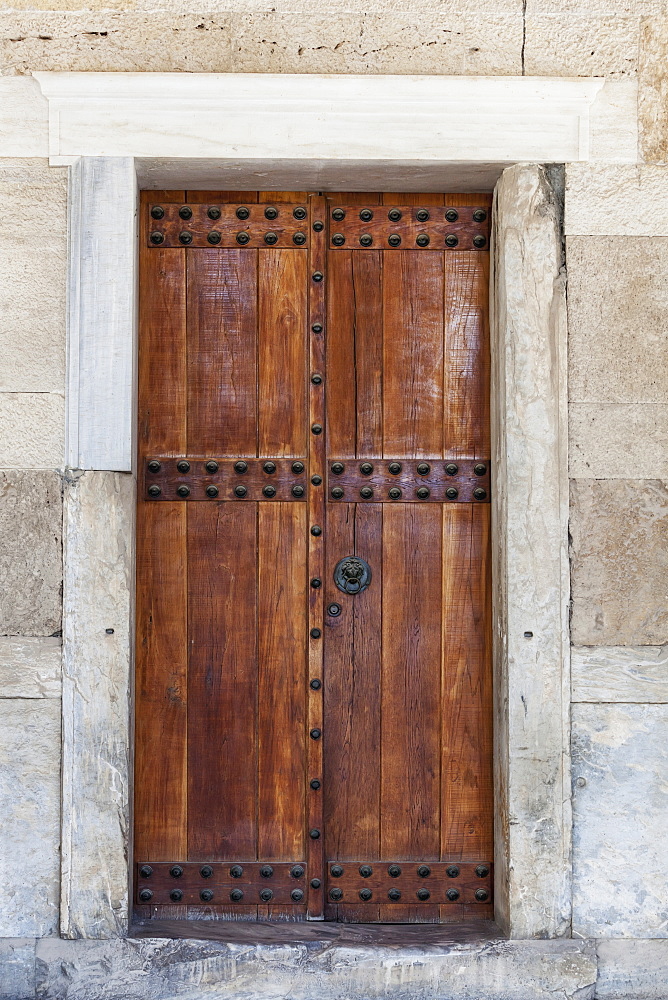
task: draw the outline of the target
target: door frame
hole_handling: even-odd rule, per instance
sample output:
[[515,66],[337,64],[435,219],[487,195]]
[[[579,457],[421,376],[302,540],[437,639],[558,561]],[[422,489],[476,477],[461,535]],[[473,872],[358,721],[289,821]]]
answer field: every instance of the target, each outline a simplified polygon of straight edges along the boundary
[[[492,512],[494,656],[495,889],[496,918],[503,931],[514,938],[565,936],[570,927],[569,608],[565,276],[562,257],[559,171],[528,162],[505,168],[495,188],[491,302],[493,507]],[[80,156],[71,164],[69,209],[68,456],[65,521],[61,934],[65,937],[107,938],[127,935],[130,914],[134,529],[135,485],[132,471],[138,268],[136,230],[138,187],[161,187],[159,165],[127,156]],[[425,190],[425,181],[403,162],[380,158],[374,163],[375,189],[394,188],[403,171],[402,190]],[[306,167],[278,159],[263,167],[263,188],[304,189]],[[212,186],[212,168],[220,188],[227,161],[197,158],[177,161],[190,187]],[[338,160],[349,181],[329,188],[350,190],[356,163]],[[475,189],[476,176],[457,164],[460,185]],[[251,168],[235,186],[249,190],[259,185]]]

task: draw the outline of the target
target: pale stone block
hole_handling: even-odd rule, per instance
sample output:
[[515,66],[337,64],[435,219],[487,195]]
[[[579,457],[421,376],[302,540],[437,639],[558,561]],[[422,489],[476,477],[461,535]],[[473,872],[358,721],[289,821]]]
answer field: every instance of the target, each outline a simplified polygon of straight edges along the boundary
[[128,906],[130,700],[131,679],[130,596],[134,586],[132,554],[135,494],[133,476],[106,472],[86,472],[67,486],[65,507],[65,567],[63,637],[63,795],[61,933],[66,937],[113,937],[127,932]]
[[668,19],[664,16],[643,21],[640,36],[639,63],[639,102],[638,106],[641,158],[649,162],[668,162],[668,76],[666,69],[668,58]]
[[60,629],[61,619],[62,556],[61,548],[62,518],[61,480],[56,472],[0,472],[0,545],[3,555],[0,565],[0,634],[30,636],[51,635]]
[[668,938],[668,875],[666,871],[668,843],[668,705],[588,705],[573,705],[573,776],[574,780],[573,887],[573,934],[585,937]]
[[632,477],[642,479],[668,479],[668,404],[648,403],[633,404],[597,403],[571,403],[569,407],[569,469],[571,478],[627,479]]
[[568,620],[569,574],[567,551],[568,513],[566,439],[566,316],[559,205],[545,170],[535,165],[519,164],[504,171],[495,193],[492,320],[492,460],[495,471],[492,516],[497,535],[493,571],[496,581],[493,614],[494,623],[496,811],[496,903],[498,918],[513,937],[551,937],[570,932],[570,789],[568,747],[570,689]]
[[[567,236],[617,236],[628,237],[668,236],[668,166],[636,164],[569,163],[566,169],[565,232]],[[607,269],[606,275],[614,274],[613,269]]]
[[64,393],[65,307],[67,252],[67,171],[63,168],[49,168],[47,161],[32,159],[1,159],[0,164],[0,201],[11,208],[11,223],[0,226],[0,392]]
[[[392,6],[393,13],[423,15],[449,13],[452,9],[457,13],[513,13],[522,17],[522,0],[457,0],[453,3],[446,0],[395,0]],[[314,11],[313,0],[225,0],[224,12],[245,14],[254,13],[279,13],[312,15]],[[221,10],[221,0],[160,0],[159,11],[172,14],[219,14]],[[89,11],[152,12],[156,10],[155,0],[87,0],[85,9]],[[387,12],[387,0],[332,0],[326,5],[330,14],[358,14]],[[72,0],[12,0],[11,5],[12,10],[41,11],[71,11],[73,7]],[[636,0],[652,8],[646,12],[651,12],[660,0]],[[614,8],[626,0],[610,0]]]
[[640,16],[599,16],[565,13],[526,15],[526,40],[524,50],[524,71],[527,75],[550,76],[598,76],[615,77],[633,75],[637,72]]
[[35,994],[35,941],[30,939],[12,938],[0,939],[0,1000],[34,1000]]
[[40,469],[62,467],[64,455],[65,413],[65,393],[39,392],[0,392],[0,468],[11,469]]
[[40,936],[56,933],[58,924],[59,876],[61,709],[59,700],[34,700],[10,699],[0,701],[0,813],[3,825],[3,845],[0,854],[0,883],[3,889],[0,899],[0,936]]
[[28,73],[34,69],[57,71],[102,71],[348,73],[365,72],[509,75],[521,74],[522,12],[493,14],[400,13],[388,19],[387,14],[331,13],[314,14],[276,13],[170,14],[166,13],[18,12],[0,16],[0,53],[15,73]]
[[0,80],[0,147],[4,155],[14,157],[44,157],[48,155],[48,104],[36,80],[29,78],[2,76]]
[[621,940],[602,940],[597,943],[598,973],[596,994],[597,1000],[665,1000],[668,981],[668,940]]
[[[560,15],[571,14],[580,15],[584,17],[619,16],[640,16],[645,17],[655,14],[662,14],[666,8],[665,0],[559,0],[558,9]],[[554,14],[556,5],[553,0],[527,0],[527,15],[538,14]],[[13,7],[18,5],[13,2]]]
[[[665,404],[668,382],[668,239],[618,238],[589,239],[582,237],[570,237],[567,242],[569,341],[569,394],[571,403],[648,403]],[[660,441],[663,433],[659,428],[656,432]]]
[[106,942],[51,940],[37,942],[37,997],[41,1000],[71,1000],[75,997],[97,1000],[200,1000],[205,997],[235,1000],[348,1000],[432,1000],[436,997],[482,1000],[593,1000],[596,976],[595,952],[592,943],[576,941],[495,941],[478,944],[386,948],[367,945],[337,947],[327,941],[304,944],[264,945],[234,944],[199,940],[129,939]]
[[572,701],[579,702],[668,703],[668,646],[599,647],[579,646],[571,650],[571,679]]
[[638,158],[638,84],[635,78],[607,79],[590,108],[590,121],[589,159],[598,162],[626,162],[635,163]]
[[60,698],[61,692],[61,640],[57,638],[0,637],[0,699],[17,698],[27,699]]
[[578,645],[662,645],[668,641],[668,604],[666,600],[666,581],[668,577],[668,551],[664,542],[668,525],[668,483],[649,480],[574,480],[571,484],[571,554],[572,610],[571,631],[573,642]]

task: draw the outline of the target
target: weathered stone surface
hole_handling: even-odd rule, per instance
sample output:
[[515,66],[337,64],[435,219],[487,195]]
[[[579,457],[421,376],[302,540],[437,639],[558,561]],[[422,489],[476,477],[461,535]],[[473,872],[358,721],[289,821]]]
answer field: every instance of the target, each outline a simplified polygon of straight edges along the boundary
[[579,702],[664,703],[668,703],[668,646],[597,647],[579,646],[571,650],[571,679],[572,701]]
[[67,172],[65,168],[50,168],[47,161],[1,159],[0,164],[0,200],[6,206],[11,206],[11,224],[0,227],[0,392],[64,392],[64,385],[67,224],[66,214]]
[[668,854],[668,784],[665,779],[668,768],[668,705],[590,705],[573,705],[573,776],[574,780],[573,885],[573,934],[585,937],[613,937],[668,938],[668,874],[665,867]]
[[61,550],[62,518],[61,480],[57,473],[44,471],[0,472],[0,545],[3,555],[0,565],[0,634],[10,635],[47,636],[59,631],[61,620],[62,555]]
[[357,997],[372,1000],[431,1000],[435,997],[478,1000],[592,1000],[596,973],[593,945],[575,941],[523,941],[437,947],[384,949],[365,946],[348,948],[297,945],[255,946],[188,940],[129,940],[96,942],[45,940],[37,944],[37,996],[42,1000],[202,1000],[207,997],[225,997],[236,1000],[350,1000]]
[[668,60],[668,20],[663,9],[664,16],[644,20],[641,26],[639,56],[639,155],[647,162],[668,162],[668,76],[665,71]]
[[527,75],[550,76],[612,76],[634,75],[637,71],[640,17],[594,16],[590,14],[563,13],[526,15],[526,41],[524,49],[524,71]]
[[621,77],[616,79],[607,79],[590,108],[590,130],[589,151],[591,160],[596,161],[626,162],[635,163],[638,158],[638,123],[637,118],[638,86],[637,79],[632,77]]
[[649,239],[637,237],[592,239],[574,237],[567,240],[569,339],[569,394],[571,402],[605,403],[656,403],[665,405],[668,382],[668,239]]
[[[569,236],[622,236],[626,238],[634,236],[668,236],[668,167],[653,165],[570,163],[566,169],[565,232]],[[611,269],[604,274],[614,274]]]
[[[571,478],[611,478],[668,479],[668,405],[651,403],[571,403],[569,407],[569,470]],[[581,352],[578,361],[583,360]]]
[[9,77],[3,76],[0,80],[0,145],[4,155],[14,157],[46,157],[48,153],[48,102],[43,95],[36,79],[25,77]]
[[[38,469],[62,467],[64,452],[64,429],[65,413],[64,394],[25,392],[20,393],[0,392],[0,467],[7,469]],[[37,295],[38,291],[35,287],[32,294]]]
[[664,940],[604,940],[597,943],[598,964],[599,968],[596,992],[597,1000],[665,1000],[667,991],[668,977],[668,941]]
[[659,481],[595,480],[576,480],[571,483],[571,520],[572,641],[578,645],[660,645],[668,642],[668,606],[665,598],[668,569],[668,552],[665,541],[668,518],[668,484]]
[[[216,0],[160,0],[159,11],[166,13],[201,15],[207,13],[219,14],[222,7],[227,12],[246,14],[253,13],[299,13],[312,16],[314,8],[311,0],[225,0],[224,4]],[[12,10],[44,11],[112,11],[136,13],[156,10],[155,0],[87,0],[85,7],[70,0],[12,0],[5,3],[5,7]],[[456,0],[455,8],[458,13],[504,13],[522,16],[522,0],[461,0]],[[327,6],[327,12],[347,14],[387,13],[387,0],[332,0]],[[396,0],[392,8],[394,13],[424,15],[443,13],[450,5],[443,4],[443,0]],[[616,12],[620,3],[648,5],[647,13],[651,13],[660,0],[610,0],[610,10]]]
[[10,938],[0,939],[0,1000],[34,1000],[35,992],[35,941],[30,939]]
[[0,637],[0,699],[15,698],[32,699],[59,698],[61,693],[61,640],[57,638],[18,638]]
[[570,805],[568,763],[569,640],[567,615],[569,591],[567,551],[568,499],[562,486],[567,479],[566,440],[566,337],[564,279],[562,268],[559,205],[544,170],[534,165],[518,165],[505,171],[496,189],[496,221],[493,259],[495,291],[491,309],[493,429],[492,459],[496,473],[493,516],[498,529],[498,544],[494,546],[496,589],[494,613],[495,651],[495,755],[497,770],[496,842],[500,847],[495,874],[497,913],[514,937],[565,935],[570,925]]
[[0,936],[39,936],[53,934],[57,928],[59,867],[61,711],[59,700],[35,700],[9,699],[0,701],[0,811],[3,827],[3,845],[0,854]]
[[63,861],[61,931],[65,937],[108,937],[126,932],[128,911],[128,864],[130,708],[130,596],[132,588],[132,545],[135,495],[132,475],[87,471],[67,487],[65,506],[65,564],[63,642]]
[[521,73],[522,12],[511,14],[399,14],[332,14],[328,11],[317,16],[291,13],[227,13],[204,16],[200,14],[78,13],[13,13],[0,16],[0,54],[12,73],[27,73],[35,69],[65,71],[312,72],[339,72],[436,73],[501,75]]

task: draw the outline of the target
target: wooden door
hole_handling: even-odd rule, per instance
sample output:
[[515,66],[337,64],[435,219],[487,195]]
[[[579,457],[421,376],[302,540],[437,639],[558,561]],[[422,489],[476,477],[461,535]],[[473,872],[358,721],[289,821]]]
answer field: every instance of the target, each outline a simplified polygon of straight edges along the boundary
[[489,550],[490,474],[487,290],[490,200],[487,195],[309,195],[305,193],[145,192],[142,201],[138,434],[135,899],[137,916],[227,919],[319,919],[370,922],[451,922],[492,917],[492,833]]

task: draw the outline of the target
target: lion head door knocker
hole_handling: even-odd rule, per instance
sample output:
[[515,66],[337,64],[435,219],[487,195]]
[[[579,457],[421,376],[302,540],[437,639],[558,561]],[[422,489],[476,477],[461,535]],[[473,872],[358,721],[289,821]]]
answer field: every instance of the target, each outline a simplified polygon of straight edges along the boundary
[[334,581],[339,590],[347,594],[354,595],[360,593],[369,586],[372,576],[371,568],[366,561],[356,556],[349,556],[340,560],[337,564],[334,571]]

